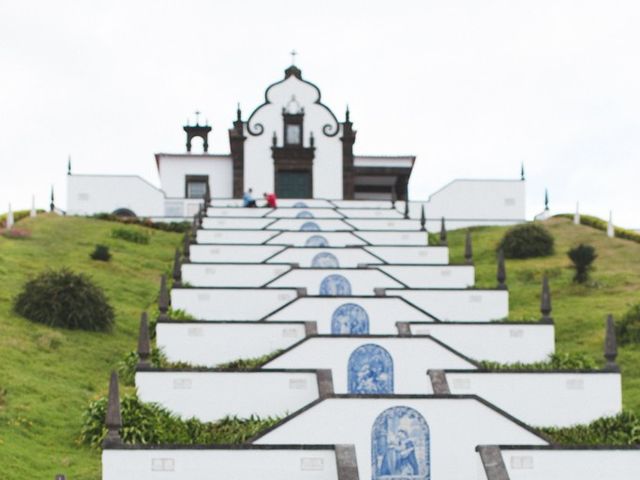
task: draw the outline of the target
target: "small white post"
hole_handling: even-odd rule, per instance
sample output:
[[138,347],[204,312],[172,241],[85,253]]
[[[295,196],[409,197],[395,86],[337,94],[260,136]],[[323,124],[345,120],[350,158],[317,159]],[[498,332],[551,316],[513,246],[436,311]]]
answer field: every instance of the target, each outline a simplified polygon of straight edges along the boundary
[[36,217],[35,197],[33,194],[32,197],[32,204],[30,213],[30,217]]
[[615,232],[612,220],[612,211],[610,211],[608,224],[607,227],[607,236],[610,238],[614,238],[615,236]]
[[580,225],[580,217],[579,206],[579,202],[577,202],[576,205],[576,212],[575,212],[573,221],[575,225]]
[[7,229],[11,229],[14,224],[14,216],[12,210],[11,204],[9,203],[7,216],[6,223],[6,227]]

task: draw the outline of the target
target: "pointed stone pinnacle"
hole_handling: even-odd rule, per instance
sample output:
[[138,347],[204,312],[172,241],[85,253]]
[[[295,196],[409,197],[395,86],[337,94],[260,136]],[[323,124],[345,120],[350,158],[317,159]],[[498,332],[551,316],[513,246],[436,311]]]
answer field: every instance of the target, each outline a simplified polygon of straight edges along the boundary
[[497,289],[507,290],[506,279],[507,278],[506,271],[504,253],[502,249],[498,250],[497,267],[497,283],[498,281]]
[[444,246],[448,245],[447,236],[447,232],[446,228],[445,219],[444,217],[441,217],[440,241],[440,246]]
[[544,274],[542,283],[541,300],[540,310],[542,314],[541,323],[553,323],[552,317],[550,316],[552,309],[551,295],[549,286],[548,277]]
[[409,202],[408,197],[405,201],[404,212],[404,219],[409,219]]
[[606,325],[604,349],[604,356],[606,361],[605,368],[606,371],[619,371],[619,368],[616,362],[617,354],[617,342],[616,337],[615,324],[613,316],[609,314],[606,321]]
[[421,226],[420,230],[422,231],[426,231],[426,221],[424,203],[421,207],[420,226]]
[[173,274],[173,281],[174,279],[173,287],[179,287],[182,285],[181,280],[181,266],[182,268],[181,253],[179,249],[180,248],[176,248],[174,257]]
[[140,367],[151,367],[151,349],[147,312],[142,312],[140,319],[139,335],[138,342],[138,354],[139,360],[137,366]]
[[117,373],[113,371],[110,378],[107,409],[105,421],[107,429],[107,434],[102,444],[103,448],[106,448],[118,446],[122,443],[119,432],[122,427],[122,423],[120,407],[119,392],[118,377]]
[[167,288],[167,284],[166,275],[163,274],[161,277],[160,289],[158,301],[158,306],[160,313],[158,320],[168,320],[169,318],[167,314],[170,304],[170,300],[169,293]]
[[184,236],[183,243],[183,256],[186,261],[189,261],[190,257],[190,248],[191,240],[189,232],[186,232]]
[[473,253],[472,240],[471,231],[467,229],[465,240],[465,246],[464,255],[465,261],[467,265],[472,265],[473,263]]

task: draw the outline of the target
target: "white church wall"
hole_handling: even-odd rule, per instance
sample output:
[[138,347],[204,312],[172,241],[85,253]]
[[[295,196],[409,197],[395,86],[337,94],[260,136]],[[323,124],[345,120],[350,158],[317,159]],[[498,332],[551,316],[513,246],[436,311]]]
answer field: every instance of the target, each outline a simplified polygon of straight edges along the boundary
[[415,247],[385,246],[368,246],[363,249],[380,258],[389,264],[443,265],[449,264],[449,251],[448,247],[432,246]]
[[397,334],[396,321],[429,321],[433,320],[425,313],[419,310],[399,298],[371,297],[302,297],[278,311],[268,316],[267,321],[317,321],[318,334],[332,334],[332,329],[339,333],[339,324],[343,310],[338,310],[345,305],[355,305],[361,307],[365,312],[368,319],[368,329],[370,334]]
[[182,273],[182,281],[194,287],[260,287],[273,280],[291,269],[291,266],[286,265],[268,264],[183,264],[181,269]]
[[330,289],[334,286],[339,289],[348,286],[349,293],[343,292],[342,295],[374,295],[374,288],[400,288],[402,285],[380,271],[365,269],[326,269],[294,269],[271,282],[267,287],[287,287],[294,288],[299,287],[306,288],[309,295],[323,295],[323,290]]
[[171,293],[171,305],[173,309],[180,309],[200,320],[259,320],[295,299],[297,295],[297,291],[293,289],[261,289],[239,288],[235,289],[225,288],[214,289],[210,288],[172,288]]
[[131,210],[139,217],[164,216],[164,205],[165,197],[163,192],[139,176],[131,175],[67,175],[67,214],[72,215],[90,215],[98,213],[112,213],[118,209],[125,208]]
[[600,480],[635,480],[640,477],[640,451],[636,448],[576,448],[543,448],[539,449],[529,448],[503,448],[501,452],[510,480],[538,480],[561,479]]
[[261,371],[231,372],[227,371],[138,371],[134,377],[138,396],[142,401],[156,403],[186,419],[195,417],[203,421],[215,421],[227,416],[249,417],[255,415],[262,417],[285,415],[298,409],[319,398],[316,372]]
[[247,229],[254,230],[263,229],[276,220],[269,218],[223,218],[219,217],[215,218],[205,217],[202,224],[202,228],[207,229]]
[[[283,122],[282,111],[289,103],[293,97],[304,110],[303,140],[304,146],[309,147],[309,136],[312,131],[315,141],[315,157],[313,161],[313,197],[324,199],[342,199],[342,144],[339,139],[340,134],[330,137],[322,132],[326,124],[331,133],[340,128],[332,114],[323,106],[315,102],[319,99],[319,91],[311,85],[291,75],[287,79],[272,86],[265,92],[268,102],[255,111],[248,128],[244,149],[244,186],[253,188],[257,192],[274,192],[274,170],[271,149],[272,136],[275,131],[278,138],[278,147],[283,145]],[[262,125],[263,131],[261,135],[255,136],[249,132],[259,130],[258,124]]]
[[424,246],[428,245],[428,237],[426,232],[394,231],[358,231],[354,233],[367,242],[372,245],[420,246]]
[[446,372],[446,377],[452,394],[476,394],[508,412],[529,425],[562,427],[580,423],[589,423],[600,417],[614,415],[620,412],[622,408],[621,378],[619,373],[531,372]]
[[211,480],[213,471],[216,477],[232,480],[258,479],[265,480],[338,480],[336,454],[335,450],[329,447],[308,449],[297,447],[293,448],[289,447],[266,449],[254,446],[250,447],[238,447],[180,448],[182,449],[147,448],[106,449],[102,451],[102,480],[153,480],[171,478],[178,478],[182,480]]
[[475,270],[473,266],[469,265],[451,265],[445,266],[435,265],[423,265],[419,266],[411,265],[384,265],[377,268],[403,283],[410,288],[465,288],[473,286],[475,282]]
[[[377,417],[387,409],[401,406],[411,408],[423,417],[429,427],[430,453],[430,471],[432,479],[465,480],[477,477],[475,446],[483,444],[509,444],[546,445],[545,441],[521,425],[474,398],[441,398],[408,396],[391,398],[329,398],[298,414],[256,440],[257,444],[301,443],[310,442],[355,444],[360,477],[364,479],[372,478],[372,427]],[[399,413],[397,423],[407,429],[413,423]],[[379,455],[385,454],[381,448]]]
[[[334,336],[330,337],[312,337],[286,351],[266,364],[263,368],[277,368],[290,369],[299,368],[328,369],[332,370],[334,390],[337,394],[355,393],[349,387],[350,356],[357,348],[369,345],[374,345],[385,349],[392,359],[388,374],[392,377],[392,389],[387,393],[406,394],[424,394],[431,393],[431,385],[426,372],[430,369],[458,368],[475,369],[475,365],[431,339],[427,337],[347,337]],[[453,367],[448,365],[458,365]]]
[[269,322],[158,322],[156,329],[156,342],[158,347],[162,349],[170,362],[185,362],[198,366],[214,367],[220,364],[234,360],[259,357],[290,346],[305,337],[305,323],[297,322],[282,323]]
[[319,246],[318,241],[322,242],[323,246],[339,247],[365,245],[365,241],[357,237],[352,232],[308,232],[292,231],[290,232],[283,232],[274,237],[266,243],[271,244],[303,247],[306,246]]
[[505,290],[483,290],[479,289],[457,290],[411,290],[387,289],[386,296],[400,296],[419,308],[427,312],[442,321],[488,321],[499,320],[507,318],[509,313],[509,292]]
[[307,228],[311,229],[311,225],[323,232],[332,231],[348,231],[353,230],[353,227],[339,219],[327,219],[305,218],[285,218],[281,219],[278,219],[267,227],[267,229],[272,230],[299,231],[303,231]]
[[248,231],[250,230],[198,230],[196,237],[197,243],[202,244],[254,244],[258,245],[263,243],[277,235],[277,232],[260,230]]
[[338,219],[343,217],[337,210],[329,208],[293,208],[289,207],[287,208],[278,208],[271,211],[267,216],[274,218],[280,218],[284,219],[289,218],[300,218],[299,216],[311,215],[311,219]]
[[261,263],[284,249],[284,246],[268,245],[239,245],[195,244],[190,246],[190,262],[199,263],[217,262],[220,263]]
[[224,198],[233,196],[232,187],[233,174],[232,169],[232,160],[229,155],[185,154],[161,154],[157,155],[160,180],[163,189],[167,197],[182,198],[186,197],[186,175],[208,175],[211,198]]
[[381,230],[404,231],[420,231],[420,223],[416,220],[405,220],[401,218],[397,219],[358,219],[350,218],[346,221],[358,230]]
[[296,263],[302,268],[308,268],[313,266],[314,258],[319,263],[321,257],[317,257],[318,254],[323,254],[328,253],[335,257],[339,267],[350,268],[354,268],[361,264],[380,264],[382,261],[361,248],[313,248],[309,247],[299,248],[292,247],[286,249],[268,260],[268,263]]
[[554,325],[537,323],[524,324],[508,323],[449,323],[432,322],[428,323],[410,323],[410,332],[415,335],[430,335],[456,350],[461,352],[475,360],[484,360],[505,363],[512,363],[519,362],[528,363],[547,360],[550,354],[555,352],[555,344]]

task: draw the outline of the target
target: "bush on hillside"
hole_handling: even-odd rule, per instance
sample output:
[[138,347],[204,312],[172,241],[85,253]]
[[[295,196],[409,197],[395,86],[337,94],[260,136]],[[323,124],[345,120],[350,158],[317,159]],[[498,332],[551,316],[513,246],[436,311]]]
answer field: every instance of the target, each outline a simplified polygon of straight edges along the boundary
[[618,341],[621,345],[637,343],[640,343],[640,303],[639,303],[632,306],[625,314],[620,321],[617,322],[616,329],[616,336]]
[[554,237],[542,225],[535,223],[525,223],[513,227],[507,231],[500,242],[497,250],[502,249],[506,258],[515,259],[529,258],[547,256],[553,254],[554,248]]
[[97,286],[86,276],[82,274],[77,274],[67,269],[62,269],[58,271],[47,271],[28,281],[24,286],[20,294],[15,298],[13,308],[16,313],[32,321],[50,326],[93,331],[107,331],[112,328],[114,321],[114,311],[108,302],[102,289]]
[[575,425],[570,427],[558,428],[547,427],[538,429],[551,438],[554,443],[562,445],[581,446],[604,445],[614,446],[633,445],[640,443],[640,419],[633,412],[623,412],[615,416],[600,418],[589,424]]
[[479,362],[481,368],[485,370],[494,371],[556,371],[579,370],[598,370],[598,365],[594,359],[582,353],[554,353],[549,356],[548,360],[544,361],[529,363],[523,363],[519,362],[508,364],[504,364],[491,361],[483,361]]
[[92,217],[100,220],[111,221],[133,225],[138,225],[153,229],[170,232],[174,232],[183,233],[187,231],[191,228],[191,222],[155,222],[147,218],[142,219],[135,217],[121,217],[113,214],[103,213],[93,215]]
[[578,246],[571,249],[566,253],[572,261],[575,272],[573,280],[577,283],[585,283],[589,277],[589,273],[592,268],[592,263],[597,257],[594,246],[583,244],[579,244]]
[[[275,417],[260,418],[254,415],[248,418],[226,417],[216,422],[202,422],[194,418],[184,420],[158,405],[140,401],[136,395],[125,395],[121,400],[122,427],[120,433],[123,442],[129,444],[179,444],[183,445],[202,444],[241,444],[281,420]],[[83,414],[83,423],[81,431],[81,439],[86,444],[99,448],[107,432],[105,424],[107,397],[105,396],[91,402]]]
[[94,251],[89,256],[94,260],[107,262],[111,259],[111,255],[109,251],[109,247],[104,245],[96,245]]
[[141,231],[124,228],[116,228],[112,230],[112,237],[124,240],[130,242],[140,244],[149,244],[149,234],[145,232]]

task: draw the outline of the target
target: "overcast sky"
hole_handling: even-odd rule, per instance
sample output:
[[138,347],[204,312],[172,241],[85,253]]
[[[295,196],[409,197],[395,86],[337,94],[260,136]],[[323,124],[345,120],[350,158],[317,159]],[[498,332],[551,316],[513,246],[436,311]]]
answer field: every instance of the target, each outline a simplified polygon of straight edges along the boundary
[[356,154],[414,154],[418,157],[410,185],[411,199],[423,199],[454,178],[518,178],[523,161],[527,179],[527,210],[529,218],[543,208],[544,187],[548,187],[552,212],[573,212],[578,199],[584,212],[606,217],[611,208],[616,225],[639,228],[640,138],[640,3],[636,0],[566,0],[318,1],[166,1],[57,1],[0,0],[0,210],[28,208],[34,193],[39,207],[48,205],[49,186],[54,183],[58,206],[66,207],[65,174],[68,154],[75,173],[136,173],[158,185],[154,152],[184,152],[183,122],[198,108],[213,126],[210,151],[228,153],[228,131],[240,101],[245,119],[261,101],[267,85],[280,79],[290,62],[289,50],[296,49],[303,76],[320,87],[324,101],[342,121],[347,103],[357,132]]

